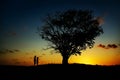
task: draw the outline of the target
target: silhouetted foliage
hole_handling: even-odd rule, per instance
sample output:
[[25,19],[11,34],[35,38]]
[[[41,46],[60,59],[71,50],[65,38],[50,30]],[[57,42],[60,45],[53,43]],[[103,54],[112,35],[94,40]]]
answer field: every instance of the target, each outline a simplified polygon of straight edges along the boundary
[[103,30],[100,26],[100,24],[97,19],[92,15],[92,11],[90,10],[66,10],[68,11],[60,12],[56,12],[55,14],[51,15],[49,14],[45,19],[44,24],[41,29],[39,26],[38,31],[39,35],[44,39],[52,43],[51,48],[53,48],[61,54],[63,58],[62,63],[64,64],[68,64],[68,60],[71,55],[75,55],[79,54],[80,56],[81,52],[79,51],[84,50],[88,47],[91,48],[92,48],[95,42],[95,38],[101,34],[102,32],[103,34]]

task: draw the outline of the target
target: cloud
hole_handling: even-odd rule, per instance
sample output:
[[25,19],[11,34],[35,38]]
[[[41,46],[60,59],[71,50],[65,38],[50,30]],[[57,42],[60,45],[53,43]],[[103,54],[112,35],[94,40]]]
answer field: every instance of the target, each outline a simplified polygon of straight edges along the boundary
[[7,52],[12,53],[20,52],[20,50],[14,49],[11,50],[7,49],[6,50]]
[[106,46],[102,44],[99,44],[98,47],[105,48]]
[[14,53],[20,52],[20,50],[16,49],[0,49],[0,54],[3,54]]
[[13,32],[9,32],[8,35],[11,36],[17,36],[17,33],[12,31]]
[[103,17],[98,17],[96,18],[99,24],[100,25],[104,24],[104,20]]
[[113,49],[118,48],[118,45],[114,44],[109,44],[105,45],[103,44],[99,44],[98,47],[106,49]]
[[6,52],[13,53],[14,53],[14,50],[12,50],[6,49]]
[[17,49],[13,50],[16,52],[20,52],[21,51]]
[[16,32],[12,32],[10,33],[12,36],[16,36],[18,34]]
[[116,48],[119,47],[115,44],[108,44],[107,47],[110,48]]

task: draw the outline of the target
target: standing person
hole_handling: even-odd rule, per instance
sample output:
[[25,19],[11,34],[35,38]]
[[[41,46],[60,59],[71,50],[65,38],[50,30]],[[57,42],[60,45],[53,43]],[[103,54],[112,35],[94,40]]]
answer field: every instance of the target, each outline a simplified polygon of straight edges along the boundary
[[38,57],[34,56],[34,67],[36,65],[37,61],[36,57],[37,58]]
[[37,67],[39,63],[39,57],[37,57],[37,62],[36,60]]

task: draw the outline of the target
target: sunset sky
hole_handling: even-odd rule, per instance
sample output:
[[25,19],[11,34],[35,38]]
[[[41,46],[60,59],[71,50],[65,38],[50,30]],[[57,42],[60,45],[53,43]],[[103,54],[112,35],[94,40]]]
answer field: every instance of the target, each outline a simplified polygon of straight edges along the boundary
[[94,47],[91,49],[87,49],[83,51],[82,52],[81,56],[71,56],[69,59],[69,63],[79,63],[97,65],[95,64],[102,65],[113,65],[120,64],[120,13],[120,8],[118,0],[1,0],[0,3],[1,10],[0,13],[0,65],[33,65],[33,59],[34,55],[35,55],[39,57],[39,64],[57,63],[61,63],[62,61],[62,57],[60,54],[56,54],[52,49],[48,50],[43,49],[48,47],[48,42],[44,41],[40,37],[36,32],[37,32],[37,27],[39,27],[43,24],[42,19],[49,13],[51,14],[57,11],[61,11],[69,9],[88,9],[93,10],[93,15],[102,17],[104,20],[102,27],[104,31],[104,33],[100,36],[96,38]]

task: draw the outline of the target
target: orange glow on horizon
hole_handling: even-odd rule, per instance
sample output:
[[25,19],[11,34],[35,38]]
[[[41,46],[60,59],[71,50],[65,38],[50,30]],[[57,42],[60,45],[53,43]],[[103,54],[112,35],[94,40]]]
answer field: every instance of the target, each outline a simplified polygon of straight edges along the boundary
[[[91,49],[86,49],[86,50],[81,52],[83,53],[79,56],[80,55],[76,56],[72,55],[69,59],[68,61],[70,62],[68,63],[77,63],[84,64],[99,65],[116,65],[118,64],[119,66],[120,62],[120,47],[119,47],[116,49],[106,49],[95,47]],[[1,64],[16,65],[20,65],[29,66],[33,65],[33,59],[34,55],[38,56],[39,58],[39,65],[46,64],[61,64],[62,62],[62,56],[58,53],[50,52],[52,51],[49,50],[41,52],[37,51],[34,51],[30,52],[32,51],[25,53],[27,52],[20,52],[16,54],[5,54],[5,56],[3,56],[0,58],[0,62]]]

